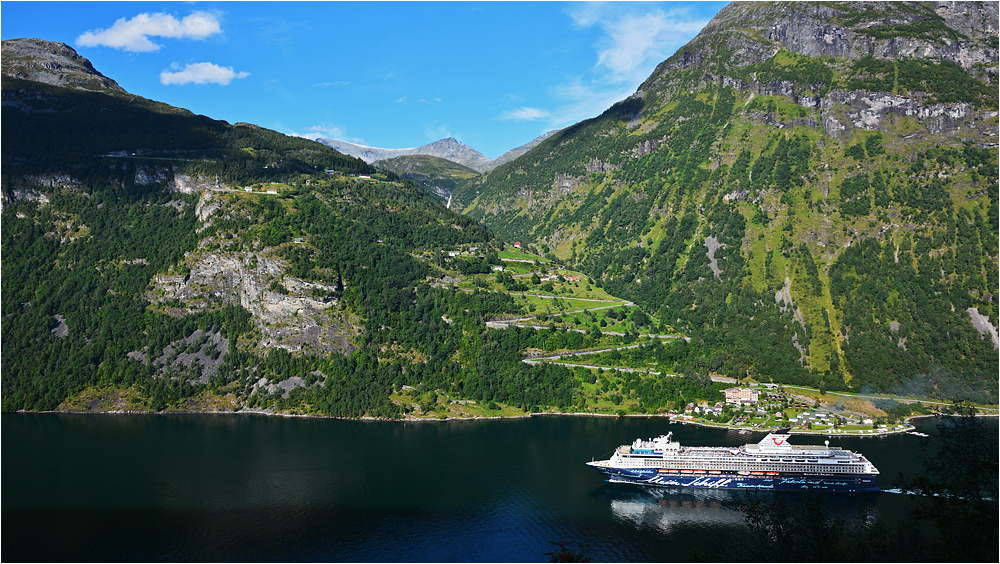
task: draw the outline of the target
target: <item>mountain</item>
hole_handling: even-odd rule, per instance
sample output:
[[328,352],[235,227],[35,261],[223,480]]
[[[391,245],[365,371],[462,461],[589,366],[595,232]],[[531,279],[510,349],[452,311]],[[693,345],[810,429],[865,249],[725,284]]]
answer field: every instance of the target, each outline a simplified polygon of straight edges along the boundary
[[[482,331],[487,314],[521,312],[506,295],[485,297],[428,285],[453,272],[434,263],[489,272],[489,265],[473,257],[446,264],[435,249],[490,248],[494,241],[483,225],[449,211],[414,184],[311,140],[287,136],[246,123],[233,125],[127,93],[65,44],[33,40],[3,41],[2,114],[2,388],[3,410],[195,411],[272,410],[344,416],[399,417],[404,409],[390,400],[393,384],[445,386],[444,379],[461,368],[454,359],[464,331]],[[459,355],[475,365],[478,353],[471,348]],[[462,379],[473,390],[477,375]]]
[[446,138],[416,148],[400,149],[385,149],[363,146],[343,141],[327,139],[320,139],[319,141],[345,154],[358,157],[368,163],[374,163],[378,161],[401,156],[414,155],[428,155],[443,158],[480,172],[490,169],[492,161],[477,151],[453,138]]
[[106,77],[97,71],[88,60],[80,56],[66,44],[49,42],[36,39],[14,39],[3,42],[3,51],[2,72],[5,77],[83,90],[125,94],[124,90],[113,80]]
[[412,180],[446,203],[450,203],[451,195],[457,188],[464,185],[471,179],[478,178],[481,174],[474,170],[444,158],[427,155],[407,155],[377,161],[373,164],[380,169],[388,170],[403,178]]
[[493,160],[491,169],[507,162],[512,161],[536,146],[543,141],[555,134],[559,130],[555,130],[546,133],[523,145],[510,150],[500,155],[500,156]]
[[[233,125],[125,92],[117,83],[96,71],[90,63],[65,44],[32,39],[16,39],[3,41],[3,173],[15,183],[25,178],[71,172],[77,181],[113,182],[128,189],[165,179],[184,191],[184,178],[224,176],[236,184],[254,178],[282,179],[331,168],[354,173],[374,173],[374,169],[358,159],[347,157],[319,143],[290,137],[247,123]],[[111,179],[106,169],[117,157],[121,174]]]
[[658,66],[636,93],[594,118],[559,131],[516,160],[503,164],[453,194],[452,207],[488,224],[504,239],[522,241],[591,275],[611,293],[628,297],[700,343],[706,369],[727,375],[860,391],[916,390],[947,399],[975,398],[996,400],[998,293],[998,32],[996,4],[974,2],[870,2],[776,3],[736,2],[722,9],[696,38]]
[[332,139],[319,139],[319,141],[345,154],[357,157],[368,163],[378,166],[379,162],[398,157],[414,155],[427,155],[446,159],[481,173],[488,171],[523,154],[554,133],[554,131],[545,134],[523,145],[505,152],[496,159],[490,159],[477,151],[453,138],[442,139],[420,147],[404,149],[389,149],[370,147]]

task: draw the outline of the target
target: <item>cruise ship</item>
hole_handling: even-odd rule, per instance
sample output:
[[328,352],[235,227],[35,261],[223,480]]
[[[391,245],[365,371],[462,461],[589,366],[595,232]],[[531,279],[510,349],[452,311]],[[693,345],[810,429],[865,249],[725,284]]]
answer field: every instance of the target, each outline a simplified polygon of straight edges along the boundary
[[789,443],[790,434],[770,433],[757,444],[748,444],[738,447],[684,447],[669,434],[648,440],[637,439],[631,444],[618,447],[610,459],[586,463],[608,476],[609,481],[664,486],[724,489],[791,490],[809,490],[859,492],[878,492],[876,478],[879,473],[876,467],[861,454],[828,445],[793,445]]

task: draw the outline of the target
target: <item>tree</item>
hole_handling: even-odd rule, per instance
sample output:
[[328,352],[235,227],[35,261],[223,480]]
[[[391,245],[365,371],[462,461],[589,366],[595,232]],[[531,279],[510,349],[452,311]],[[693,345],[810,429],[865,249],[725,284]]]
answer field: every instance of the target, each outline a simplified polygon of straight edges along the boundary
[[896,481],[900,487],[914,496],[918,495],[921,503],[916,515],[935,524],[940,534],[935,546],[942,560],[996,562],[998,558],[998,461],[997,436],[989,432],[984,421],[975,416],[975,407],[960,404],[953,407],[957,416],[948,418],[937,426],[939,436],[936,441],[929,436],[921,440],[921,450],[926,472],[910,480],[902,476]]
[[[891,524],[879,518],[869,506],[853,519],[831,518],[820,493],[807,493],[801,498],[773,498],[754,493],[745,493],[734,506],[743,514],[750,533],[750,544],[740,546],[740,551],[710,555],[708,560],[759,561],[777,562],[798,560],[807,553],[813,561],[956,561],[996,562],[998,557],[998,470],[997,437],[971,407],[960,405],[953,409],[957,414],[938,425],[939,437],[922,440],[924,473],[913,478],[900,477],[895,484],[918,499],[919,505],[905,521]],[[937,535],[927,535],[928,527],[922,527],[919,521],[930,521],[938,531]]]

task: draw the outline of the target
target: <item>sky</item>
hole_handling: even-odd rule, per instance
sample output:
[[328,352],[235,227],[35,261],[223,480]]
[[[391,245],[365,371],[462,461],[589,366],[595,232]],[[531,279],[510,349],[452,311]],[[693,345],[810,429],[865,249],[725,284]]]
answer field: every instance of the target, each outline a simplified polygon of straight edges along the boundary
[[380,148],[411,148],[450,136],[493,158],[542,134],[595,116],[635,92],[656,66],[693,38],[727,2],[284,2],[49,2],[4,0],[0,6],[0,35],[3,40],[30,37],[66,43],[129,92],[231,123],[248,122],[296,136],[337,139]]

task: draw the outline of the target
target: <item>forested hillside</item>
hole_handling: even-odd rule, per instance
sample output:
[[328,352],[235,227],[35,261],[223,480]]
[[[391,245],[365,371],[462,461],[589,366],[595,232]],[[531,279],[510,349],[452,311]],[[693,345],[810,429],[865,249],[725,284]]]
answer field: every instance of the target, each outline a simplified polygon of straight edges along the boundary
[[[364,180],[353,175],[375,173],[371,166],[312,141],[282,135],[248,124],[233,125],[130,95],[99,75],[67,46],[34,40],[4,42],[3,117],[3,410],[52,409],[78,392],[94,386],[138,391],[140,409],[159,409],[195,394],[233,384],[248,391],[235,401],[244,403],[261,377],[290,377],[291,350],[310,342],[309,371],[294,374],[315,380],[321,368],[345,381],[343,386],[328,386],[314,404],[319,413],[393,415],[383,375],[393,372],[377,363],[378,347],[397,333],[411,339],[423,334],[409,325],[415,288],[428,276],[428,266],[409,255],[414,248],[489,243],[491,235],[477,223],[448,211],[423,194],[419,187],[391,176]],[[278,346],[289,323],[274,308],[292,303],[289,319],[314,313],[316,324],[291,327],[301,332],[298,346]],[[188,284],[204,259],[212,275],[236,284],[228,292],[205,283]],[[473,295],[474,308],[459,294],[446,306],[479,315],[496,307]],[[39,81],[31,69],[71,68],[77,73],[71,81],[47,71]],[[435,291],[426,290],[420,300],[434,299]],[[309,333],[318,324],[325,328],[317,337]],[[59,65],[37,64],[55,56]],[[358,343],[364,350],[347,357]],[[368,326],[376,330],[359,338]]]
[[[65,45],[36,40],[16,40],[3,43],[2,388],[3,410],[148,411],[257,411],[353,417],[437,417],[529,412],[544,409],[656,410],[719,394],[688,342],[675,336],[658,337],[647,350],[662,366],[685,375],[662,382],[637,374],[600,376],[560,365],[523,363],[525,351],[599,348],[648,341],[657,324],[646,313],[539,257],[511,251],[480,223],[450,211],[415,183],[314,142],[245,124],[232,125],[128,94]],[[488,329],[491,319],[547,322]]]
[[478,178],[479,173],[472,169],[443,158],[427,155],[413,155],[396,157],[379,161],[373,164],[383,169],[391,171],[403,178],[410,179],[422,186],[427,192],[436,196],[446,203],[450,200],[452,192],[459,186],[471,179]]
[[998,34],[996,6],[985,3],[739,3],[724,8],[692,42],[662,63],[636,93],[595,118],[560,131],[528,153],[454,192],[453,206],[490,225],[504,238],[531,243],[534,249],[580,268],[613,294],[631,298],[671,327],[704,343],[704,361],[718,374],[859,391],[918,391],[944,399],[996,400],[998,297]]

